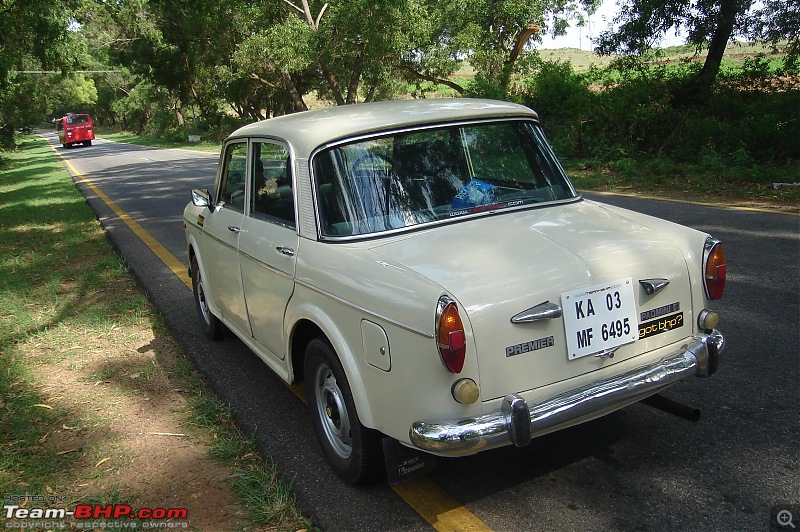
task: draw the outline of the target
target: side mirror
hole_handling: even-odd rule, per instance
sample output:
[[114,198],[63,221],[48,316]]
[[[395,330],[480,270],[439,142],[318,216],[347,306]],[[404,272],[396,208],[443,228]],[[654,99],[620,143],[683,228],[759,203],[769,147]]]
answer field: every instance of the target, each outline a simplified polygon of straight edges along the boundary
[[210,192],[206,189],[194,189],[192,192],[192,202],[195,206],[202,207],[208,207],[211,205]]

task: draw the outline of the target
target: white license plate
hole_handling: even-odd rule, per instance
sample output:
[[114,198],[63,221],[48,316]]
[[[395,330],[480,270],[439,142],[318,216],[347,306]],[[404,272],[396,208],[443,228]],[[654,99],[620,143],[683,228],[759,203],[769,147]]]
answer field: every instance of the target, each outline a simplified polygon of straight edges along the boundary
[[562,293],[561,297],[568,351],[568,356],[570,360],[604,352],[638,340],[638,325],[633,283],[631,278],[626,278],[582,288],[574,291]]

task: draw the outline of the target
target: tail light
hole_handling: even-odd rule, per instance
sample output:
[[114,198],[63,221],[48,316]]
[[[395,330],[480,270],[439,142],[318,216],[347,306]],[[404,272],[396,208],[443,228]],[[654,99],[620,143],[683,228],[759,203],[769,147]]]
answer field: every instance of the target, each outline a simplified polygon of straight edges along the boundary
[[723,295],[726,279],[726,263],[724,250],[720,241],[709,237],[706,242],[704,252],[704,284],[707,297],[712,300],[720,299]]
[[453,373],[459,373],[463,368],[466,352],[466,338],[462,322],[455,301],[446,296],[442,296],[437,303],[436,316],[436,338],[438,351],[446,368]]

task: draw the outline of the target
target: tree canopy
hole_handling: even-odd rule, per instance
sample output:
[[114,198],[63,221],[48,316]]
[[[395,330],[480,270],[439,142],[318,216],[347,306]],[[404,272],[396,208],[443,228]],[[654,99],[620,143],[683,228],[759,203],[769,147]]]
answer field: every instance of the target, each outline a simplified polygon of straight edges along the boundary
[[774,44],[784,40],[789,40],[789,65],[795,65],[800,48],[798,41],[798,30],[800,26],[800,5],[797,1],[767,0],[759,3],[760,7],[754,10],[755,0],[673,0],[666,2],[659,0],[620,0],[618,13],[614,20],[618,26],[616,30],[603,32],[597,40],[597,51],[602,54],[619,53],[642,53],[650,50],[657,41],[669,31],[686,31],[688,43],[693,44],[698,50],[707,49],[707,55],[702,69],[683,89],[676,98],[686,103],[711,87],[716,79],[726,47],[733,38],[764,39]]
[[[387,98],[412,86],[445,85],[457,94],[509,97],[514,79],[531,72],[538,59],[536,44],[546,34],[562,34],[570,22],[580,24],[584,15],[595,11],[601,0],[339,0],[63,0],[0,0],[0,125],[6,129],[35,115],[93,105],[101,121],[139,130],[152,123],[159,126],[182,125],[188,113],[218,129],[231,113],[242,119],[253,120],[305,109],[316,99],[342,105]],[[690,42],[709,51],[707,61],[689,89],[694,92],[714,82],[725,46],[732,37],[761,38],[777,44],[789,39],[789,57],[797,59],[800,16],[797,2],[761,0],[755,9],[751,0],[621,0],[615,31],[601,35],[597,49],[604,53],[642,53],[667,31],[686,30]],[[17,72],[28,69],[54,70],[58,73],[33,79]],[[453,77],[467,63],[475,79]],[[81,70],[104,71],[96,74],[80,74]]]
[[7,145],[12,142],[14,125],[26,122],[30,114],[37,112],[37,101],[41,102],[44,97],[35,81],[26,71],[49,69],[70,70],[78,64],[81,50],[69,28],[78,5],[76,0],[0,0],[0,144]]

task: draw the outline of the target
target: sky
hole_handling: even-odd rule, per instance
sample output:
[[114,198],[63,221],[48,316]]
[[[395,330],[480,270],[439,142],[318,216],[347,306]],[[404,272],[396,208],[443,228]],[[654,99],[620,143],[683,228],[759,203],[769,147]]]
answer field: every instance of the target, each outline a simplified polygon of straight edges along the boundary
[[[544,49],[573,48],[588,50],[594,49],[590,40],[610,28],[612,21],[618,10],[616,0],[605,0],[595,14],[589,17],[587,25],[582,28],[574,27],[569,28],[566,35],[555,38],[545,36],[540,46]],[[675,36],[674,31],[669,31],[658,45],[665,47],[678,45],[686,43],[683,38]]]

